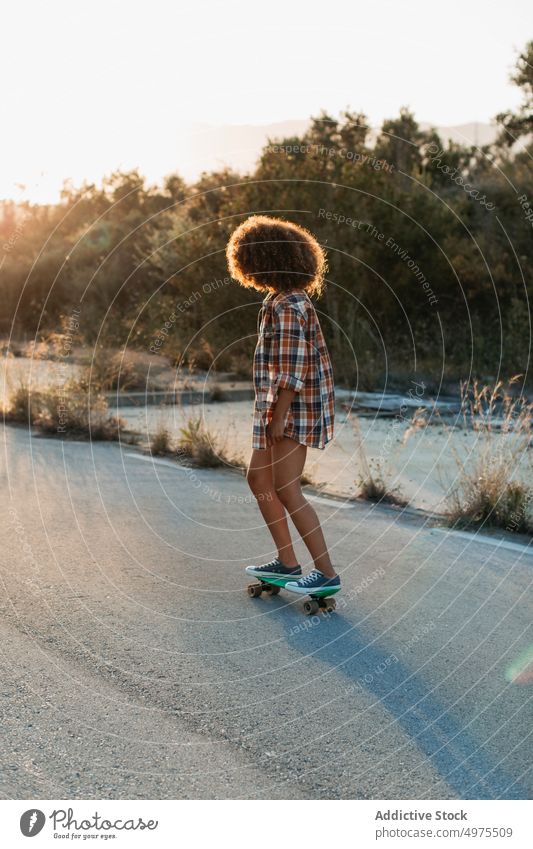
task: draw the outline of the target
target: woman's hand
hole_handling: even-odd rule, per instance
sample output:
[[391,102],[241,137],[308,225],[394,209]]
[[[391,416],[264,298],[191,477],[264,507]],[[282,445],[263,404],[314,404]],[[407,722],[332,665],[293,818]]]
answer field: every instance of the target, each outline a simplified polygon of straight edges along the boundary
[[281,442],[284,436],[284,432],[285,426],[284,417],[278,414],[277,416],[275,411],[274,414],[266,430],[267,447],[271,447],[275,443]]
[[272,413],[272,418],[266,429],[267,446],[270,447],[275,443],[281,442],[284,437],[285,421],[291,404],[295,396],[295,391],[283,388],[279,390],[276,403]]

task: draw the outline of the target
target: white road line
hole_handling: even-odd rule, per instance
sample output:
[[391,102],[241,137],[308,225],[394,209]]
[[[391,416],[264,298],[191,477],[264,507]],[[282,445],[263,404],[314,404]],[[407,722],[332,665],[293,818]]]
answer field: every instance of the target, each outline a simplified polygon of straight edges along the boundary
[[187,467],[181,466],[177,463],[171,461],[159,459],[144,455],[131,452],[125,452],[124,456],[143,461],[151,463],[155,465],[160,465],[169,467],[177,471],[188,471]]
[[[150,456],[140,454],[131,452],[125,452],[124,456],[154,464],[166,466],[178,471],[188,471],[188,468],[180,465],[171,461],[154,458]],[[306,494],[306,499],[323,504],[333,508],[344,509],[354,508],[355,504],[351,502],[343,502],[321,496]]]
[[476,533],[472,533],[456,530],[435,528],[430,531],[431,534],[447,534],[451,539],[458,538],[466,539],[473,542],[491,545],[503,549],[517,552],[531,556],[533,556],[533,544],[524,545],[495,538]]
[[305,496],[307,500],[326,505],[333,508],[340,509],[351,509],[355,508],[356,504],[350,501],[342,501],[335,499],[322,496],[313,495],[305,492]]
[[[526,545],[511,542],[479,534],[449,529],[433,528],[429,534],[444,534],[454,539],[460,538],[470,541],[494,546],[503,549],[518,552],[526,555],[533,556],[533,543]],[[339,501],[335,499],[306,493],[306,498],[310,501],[322,504],[335,509],[353,509],[358,505],[351,501]],[[176,471],[187,472],[188,468],[167,460],[159,459],[133,452],[125,452],[124,456],[158,465],[170,467]]]

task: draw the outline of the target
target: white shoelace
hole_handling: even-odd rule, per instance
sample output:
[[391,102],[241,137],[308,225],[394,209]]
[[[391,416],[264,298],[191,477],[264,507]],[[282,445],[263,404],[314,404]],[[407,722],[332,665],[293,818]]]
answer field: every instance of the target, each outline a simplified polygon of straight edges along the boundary
[[277,558],[260,567],[259,568],[265,571],[271,571],[276,567],[280,566],[280,562]]
[[320,577],[322,573],[317,570],[312,570],[306,577],[299,580],[298,583],[303,586],[307,586],[315,581],[317,577]]

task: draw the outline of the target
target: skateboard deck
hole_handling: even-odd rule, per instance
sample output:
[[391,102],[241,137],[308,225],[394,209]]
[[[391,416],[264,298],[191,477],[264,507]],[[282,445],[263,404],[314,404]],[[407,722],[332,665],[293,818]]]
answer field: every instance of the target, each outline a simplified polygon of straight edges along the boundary
[[[341,589],[338,588],[319,590],[313,593],[309,593],[309,599],[303,603],[304,611],[307,615],[317,614],[319,610],[330,613],[336,609],[336,602],[333,596]],[[296,580],[294,576],[289,577],[267,577],[257,578],[256,581],[248,586],[247,591],[248,595],[252,598],[258,598],[264,593],[272,595],[277,595],[280,591],[288,582]]]

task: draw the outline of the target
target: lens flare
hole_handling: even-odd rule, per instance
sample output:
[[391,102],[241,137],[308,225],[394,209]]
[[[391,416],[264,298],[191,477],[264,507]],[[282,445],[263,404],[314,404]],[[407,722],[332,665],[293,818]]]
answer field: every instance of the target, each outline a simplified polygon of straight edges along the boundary
[[511,664],[506,671],[505,676],[507,681],[511,683],[521,685],[533,683],[533,645],[531,645],[518,656]]

